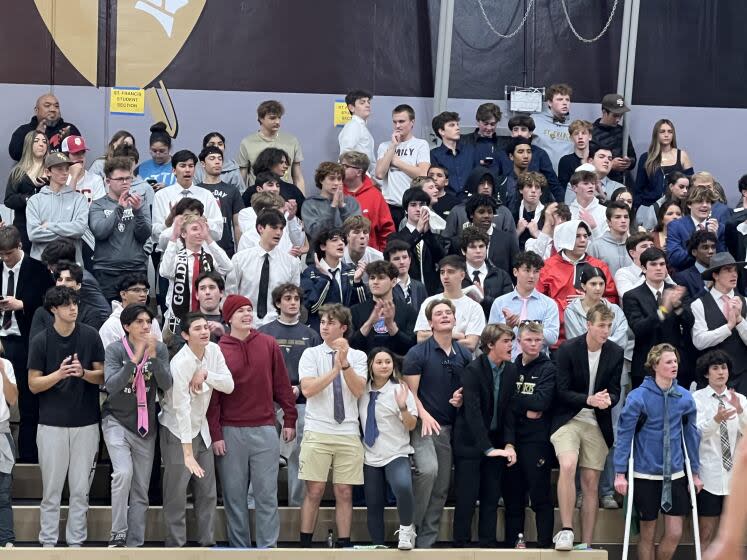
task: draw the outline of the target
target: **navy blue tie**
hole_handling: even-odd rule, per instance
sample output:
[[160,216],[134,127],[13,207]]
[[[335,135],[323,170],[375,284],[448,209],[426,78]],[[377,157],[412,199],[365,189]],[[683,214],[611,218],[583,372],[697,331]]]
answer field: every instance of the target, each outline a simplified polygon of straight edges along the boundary
[[375,415],[376,401],[380,391],[370,391],[370,398],[367,409],[367,415],[364,433],[364,442],[368,447],[372,447],[375,443],[376,440],[379,435],[379,431]]
[[[335,421],[340,425],[345,419],[344,400],[342,388],[342,373],[339,373],[334,379],[332,384],[333,390],[333,413]],[[331,352],[332,358],[332,363],[334,368],[335,356],[336,352]]]

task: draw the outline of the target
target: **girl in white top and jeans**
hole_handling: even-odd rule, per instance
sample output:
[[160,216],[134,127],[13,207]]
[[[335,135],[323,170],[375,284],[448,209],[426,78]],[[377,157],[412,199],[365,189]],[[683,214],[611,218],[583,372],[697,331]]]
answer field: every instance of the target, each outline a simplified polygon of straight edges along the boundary
[[384,509],[386,497],[386,482],[390,485],[396,498],[400,522],[398,549],[409,550],[414,547],[416,535],[413,524],[414,499],[409,455],[414,452],[410,444],[410,432],[416,425],[417,410],[414,398],[406,384],[401,381],[394,354],[384,347],[371,350],[368,360],[368,381],[366,390],[359,400],[359,413],[364,436],[365,457],[364,462],[364,489],[367,508],[367,525],[373,544],[383,545],[385,541],[384,522]]

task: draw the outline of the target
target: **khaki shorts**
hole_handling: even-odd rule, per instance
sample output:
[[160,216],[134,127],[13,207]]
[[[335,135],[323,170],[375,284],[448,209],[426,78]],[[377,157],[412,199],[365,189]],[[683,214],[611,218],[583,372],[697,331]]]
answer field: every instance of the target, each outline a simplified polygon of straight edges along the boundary
[[571,420],[553,433],[550,439],[557,456],[566,453],[574,453],[578,455],[578,466],[603,472],[609,450],[599,427],[592,424],[575,419]]
[[332,483],[337,484],[359,485],[363,484],[364,449],[359,436],[355,435],[334,435],[304,431],[300,450],[298,478],[306,481],[324,482],[328,481],[330,468],[332,469]]

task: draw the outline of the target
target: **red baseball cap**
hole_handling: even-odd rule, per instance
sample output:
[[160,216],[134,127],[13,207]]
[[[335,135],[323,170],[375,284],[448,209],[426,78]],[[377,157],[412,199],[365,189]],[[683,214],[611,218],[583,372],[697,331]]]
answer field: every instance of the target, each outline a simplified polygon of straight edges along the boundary
[[60,151],[67,153],[78,153],[90,150],[89,149],[86,144],[84,139],[80,136],[73,135],[65,138],[62,142]]

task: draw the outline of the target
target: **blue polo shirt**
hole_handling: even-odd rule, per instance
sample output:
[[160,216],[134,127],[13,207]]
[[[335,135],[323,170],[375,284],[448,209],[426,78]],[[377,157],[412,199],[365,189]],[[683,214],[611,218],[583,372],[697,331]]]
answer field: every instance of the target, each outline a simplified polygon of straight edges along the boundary
[[462,386],[461,378],[463,370],[472,360],[471,352],[458,343],[452,343],[451,351],[448,356],[432,337],[411,348],[404,358],[403,375],[421,375],[420,382],[417,395],[424,407],[440,425],[453,425],[457,411],[449,402],[455,390]]
[[449,176],[448,190],[457,195],[460,195],[464,189],[467,178],[474,166],[474,146],[460,141],[458,141],[455,153],[442,144],[435,148],[431,149],[430,156],[432,165],[438,165],[444,167],[448,170]]

